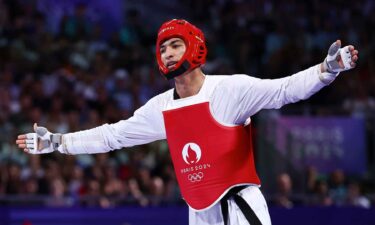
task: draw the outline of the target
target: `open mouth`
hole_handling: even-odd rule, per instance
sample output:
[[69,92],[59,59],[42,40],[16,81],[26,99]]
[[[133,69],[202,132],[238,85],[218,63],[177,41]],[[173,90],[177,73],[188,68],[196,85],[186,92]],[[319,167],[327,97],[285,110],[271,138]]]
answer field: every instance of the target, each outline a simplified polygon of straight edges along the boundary
[[171,61],[167,63],[166,66],[168,69],[174,68],[177,63],[176,61]]

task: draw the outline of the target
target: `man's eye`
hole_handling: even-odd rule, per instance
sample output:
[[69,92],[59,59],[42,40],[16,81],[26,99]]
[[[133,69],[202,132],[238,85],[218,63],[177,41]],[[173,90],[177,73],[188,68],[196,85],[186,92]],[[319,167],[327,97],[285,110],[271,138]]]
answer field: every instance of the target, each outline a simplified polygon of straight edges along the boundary
[[166,52],[165,51],[165,48],[161,48],[160,51],[162,53]]

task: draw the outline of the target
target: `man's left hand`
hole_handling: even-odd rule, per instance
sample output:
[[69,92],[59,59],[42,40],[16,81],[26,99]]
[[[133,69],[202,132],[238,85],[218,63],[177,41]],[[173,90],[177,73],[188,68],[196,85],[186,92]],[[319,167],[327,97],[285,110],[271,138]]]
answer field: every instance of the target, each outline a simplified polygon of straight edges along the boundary
[[349,45],[342,48],[341,47],[341,42],[342,41],[338,40],[337,41],[333,43],[330,47],[328,51],[328,54],[324,61],[321,65],[321,71],[322,73],[327,72],[334,74],[354,68],[358,59],[358,52],[353,45]]

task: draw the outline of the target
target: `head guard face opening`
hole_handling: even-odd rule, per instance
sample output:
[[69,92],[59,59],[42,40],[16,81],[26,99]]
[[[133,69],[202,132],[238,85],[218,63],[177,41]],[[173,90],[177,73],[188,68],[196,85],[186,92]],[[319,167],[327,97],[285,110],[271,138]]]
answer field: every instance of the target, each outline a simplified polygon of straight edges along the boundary
[[[156,57],[160,72],[168,79],[171,79],[184,73],[192,70],[200,66],[206,62],[207,48],[206,49],[205,38],[203,32],[199,29],[185,20],[180,20],[174,19],[164,23],[160,28],[158,34],[156,46]],[[186,51],[180,60],[173,69],[169,69],[163,64],[161,56],[160,47],[164,42],[171,38],[181,38],[184,42],[186,46]]]

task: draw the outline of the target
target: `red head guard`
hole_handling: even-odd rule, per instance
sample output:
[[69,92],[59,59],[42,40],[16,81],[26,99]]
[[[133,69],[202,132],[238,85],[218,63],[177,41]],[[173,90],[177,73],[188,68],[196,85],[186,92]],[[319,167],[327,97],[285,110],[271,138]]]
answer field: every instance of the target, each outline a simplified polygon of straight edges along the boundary
[[[205,63],[206,60],[207,50],[205,43],[205,38],[203,32],[199,29],[185,20],[180,20],[174,19],[164,23],[160,28],[158,34],[156,46],[156,56],[160,72],[168,78],[166,79],[171,79],[195,68]],[[163,63],[161,58],[160,47],[161,44],[169,38],[181,38],[184,42],[186,46],[186,51],[183,56],[180,60],[172,70],[168,69]]]

